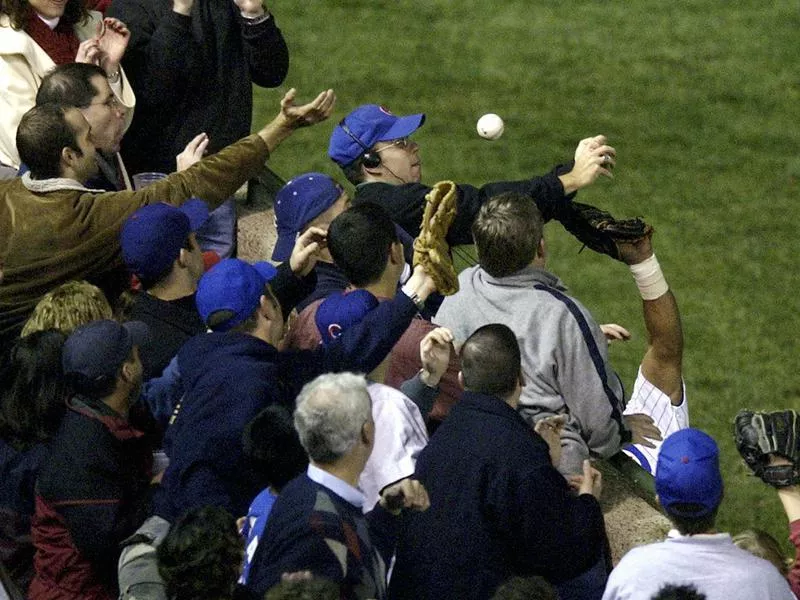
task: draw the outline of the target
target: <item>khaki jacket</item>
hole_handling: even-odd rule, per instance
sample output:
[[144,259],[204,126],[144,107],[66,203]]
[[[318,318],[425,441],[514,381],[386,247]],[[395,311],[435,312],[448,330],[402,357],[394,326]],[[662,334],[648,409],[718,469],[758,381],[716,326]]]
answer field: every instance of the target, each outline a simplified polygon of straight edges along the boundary
[[261,169],[269,153],[266,145],[258,135],[251,135],[190,167],[138,191],[108,192],[88,189],[75,181],[67,179],[30,180],[29,175],[0,182],[0,252],[5,245],[4,278],[0,286],[0,345],[17,335],[41,296],[61,284],[71,280],[97,280],[122,265],[119,237],[123,222],[141,206],[159,201],[179,205],[193,196],[203,198],[212,210],[233,195],[237,189]]

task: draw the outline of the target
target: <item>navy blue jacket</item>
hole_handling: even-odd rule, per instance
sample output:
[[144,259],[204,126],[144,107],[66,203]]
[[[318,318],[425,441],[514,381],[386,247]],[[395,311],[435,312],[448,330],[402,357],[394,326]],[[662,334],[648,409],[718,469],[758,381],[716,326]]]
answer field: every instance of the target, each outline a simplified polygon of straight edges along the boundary
[[38,443],[25,450],[18,450],[4,440],[0,440],[0,560],[14,581],[21,590],[26,590],[33,573],[33,560],[34,548],[30,537],[31,527],[31,518],[34,514],[35,484],[41,466],[47,459],[49,448],[46,443]]
[[201,334],[189,340],[178,353],[178,363],[186,392],[176,408],[177,415],[167,430],[164,444],[170,463],[154,499],[154,513],[171,522],[189,508],[210,504],[222,506],[235,515],[245,515],[250,502],[268,483],[251,470],[243,454],[241,437],[246,424],[268,405],[281,404],[293,411],[295,398],[304,384],[323,373],[349,370],[366,374],[378,366],[401,336],[416,313],[416,305],[401,292],[394,300],[382,303],[359,324],[348,330],[336,341],[313,351],[279,351],[269,344],[251,335],[236,332]]
[[143,522],[148,512],[152,459],[152,448],[146,436],[101,401],[75,396],[68,401],[68,409],[57,433],[51,442],[50,453],[42,467],[37,481],[36,510],[32,524],[32,534],[36,550],[35,563],[36,573],[27,596],[33,600],[58,597],[70,597],[94,600],[117,597],[117,564],[120,542],[132,534]]
[[365,517],[360,507],[354,506],[329,489],[311,480],[306,474],[302,474],[287,485],[281,492],[273,507],[252,562],[247,586],[255,597],[262,598],[268,589],[280,582],[283,573],[310,570],[315,576],[328,579],[340,585],[340,596],[343,600],[384,599],[386,594],[385,585],[385,568],[391,558],[399,519],[378,506]]
[[404,514],[390,590],[391,599],[482,599],[491,597],[496,587],[510,576],[540,575],[554,583],[575,577],[598,562],[605,542],[604,521],[598,501],[589,494],[574,497],[562,475],[551,465],[547,443],[527,425],[517,412],[500,399],[466,391],[417,459],[416,476],[425,486],[430,496],[431,508],[425,512]]

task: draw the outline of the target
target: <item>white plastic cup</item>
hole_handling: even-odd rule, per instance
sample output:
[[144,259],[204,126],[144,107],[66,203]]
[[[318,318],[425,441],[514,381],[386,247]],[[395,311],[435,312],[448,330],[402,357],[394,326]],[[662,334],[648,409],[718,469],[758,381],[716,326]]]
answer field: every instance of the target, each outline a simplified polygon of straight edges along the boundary
[[158,172],[143,172],[132,175],[132,182],[134,190],[140,190],[150,185],[167,177],[167,174]]

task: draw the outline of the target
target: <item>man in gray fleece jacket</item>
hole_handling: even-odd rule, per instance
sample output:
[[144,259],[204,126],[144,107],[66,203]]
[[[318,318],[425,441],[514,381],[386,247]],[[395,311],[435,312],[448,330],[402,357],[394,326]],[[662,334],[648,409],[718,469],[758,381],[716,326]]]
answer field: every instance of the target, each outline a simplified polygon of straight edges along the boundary
[[521,415],[530,422],[555,414],[566,414],[568,419],[562,434],[563,452],[559,469],[564,473],[581,473],[582,461],[592,454],[607,457],[619,451],[622,445],[629,442],[652,446],[648,438],[659,440],[660,435],[651,418],[643,414],[623,415],[623,385],[608,361],[608,345],[604,332],[584,306],[569,295],[560,279],[545,269],[546,253],[542,235],[543,220],[536,206],[529,198],[513,193],[505,193],[490,199],[481,209],[472,228],[480,265],[465,270],[459,275],[460,292],[446,298],[435,318],[437,324],[450,328],[457,342],[462,342],[479,327],[491,323],[504,323],[516,333],[522,354],[522,365],[525,384],[519,404]]

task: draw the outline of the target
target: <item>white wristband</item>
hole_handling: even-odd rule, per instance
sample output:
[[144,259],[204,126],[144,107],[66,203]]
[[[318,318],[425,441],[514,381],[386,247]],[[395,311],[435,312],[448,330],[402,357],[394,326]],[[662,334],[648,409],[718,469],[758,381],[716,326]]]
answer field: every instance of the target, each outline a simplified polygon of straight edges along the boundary
[[669,288],[655,254],[650,257],[641,263],[629,266],[630,270],[639,289],[641,297],[645,300],[654,300],[665,294]]

